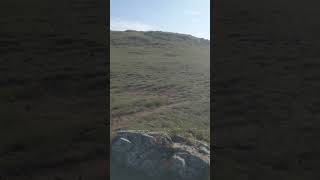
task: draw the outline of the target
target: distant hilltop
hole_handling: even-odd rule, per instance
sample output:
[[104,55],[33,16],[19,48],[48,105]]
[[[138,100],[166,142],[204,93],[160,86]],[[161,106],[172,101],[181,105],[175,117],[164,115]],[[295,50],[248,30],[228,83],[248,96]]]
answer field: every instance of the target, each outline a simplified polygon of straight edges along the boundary
[[127,45],[132,46],[130,45],[139,46],[148,46],[146,45],[155,46],[166,46],[170,45],[183,46],[210,46],[210,40],[209,40],[202,38],[198,38],[191,35],[170,32],[156,31],[143,31],[128,30],[124,31],[110,31],[110,44],[116,46],[123,46]]

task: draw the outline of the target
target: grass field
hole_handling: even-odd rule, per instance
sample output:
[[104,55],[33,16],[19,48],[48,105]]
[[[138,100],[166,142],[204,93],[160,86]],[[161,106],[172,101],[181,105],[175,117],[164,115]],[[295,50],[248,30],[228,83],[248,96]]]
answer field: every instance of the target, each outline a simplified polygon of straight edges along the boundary
[[111,126],[112,132],[121,129],[135,129],[151,131],[165,131],[169,133],[180,134],[189,137],[195,138],[209,142],[210,122],[209,92],[210,76],[210,62],[209,58],[210,52],[209,40],[199,39],[188,35],[160,32],[147,32],[127,31],[123,32],[111,31],[110,45],[111,58],[110,62],[111,76],[111,87]]

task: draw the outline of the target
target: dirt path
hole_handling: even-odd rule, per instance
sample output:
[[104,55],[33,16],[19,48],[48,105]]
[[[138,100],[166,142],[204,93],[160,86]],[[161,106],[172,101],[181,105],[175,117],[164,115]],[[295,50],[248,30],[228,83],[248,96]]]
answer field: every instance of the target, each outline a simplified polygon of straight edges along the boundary
[[122,129],[128,127],[128,121],[132,119],[133,118],[142,118],[154,113],[157,113],[162,112],[166,110],[190,103],[191,102],[186,101],[184,102],[174,103],[165,105],[152,109],[148,109],[146,110],[133,113],[111,118],[111,126],[112,130],[117,130]]

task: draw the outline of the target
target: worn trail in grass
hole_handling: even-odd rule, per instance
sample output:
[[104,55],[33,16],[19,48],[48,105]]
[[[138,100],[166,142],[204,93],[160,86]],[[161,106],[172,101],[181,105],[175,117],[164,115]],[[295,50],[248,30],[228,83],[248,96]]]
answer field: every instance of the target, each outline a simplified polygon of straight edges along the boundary
[[175,108],[181,106],[181,105],[191,103],[189,102],[180,102],[182,103],[177,103],[165,105],[151,109],[141,111],[115,117],[113,117],[113,121],[111,123],[112,130],[120,130],[124,128],[129,128],[131,123],[138,123],[133,120],[138,119],[139,119],[158,113],[165,112],[171,109],[171,108]]

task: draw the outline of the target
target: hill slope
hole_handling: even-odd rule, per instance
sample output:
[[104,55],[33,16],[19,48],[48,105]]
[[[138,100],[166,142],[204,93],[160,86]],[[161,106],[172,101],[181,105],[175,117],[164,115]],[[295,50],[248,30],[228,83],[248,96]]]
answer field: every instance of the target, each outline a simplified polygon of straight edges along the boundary
[[111,57],[110,61],[111,77],[111,122],[112,130],[127,129],[132,129],[166,131],[170,133],[176,133],[197,138],[202,140],[209,141],[209,94],[210,72],[209,65],[210,43],[208,40],[196,38],[192,36],[180,34],[155,31],[146,32],[130,31],[118,32],[120,31],[112,31],[110,38],[110,52]]

